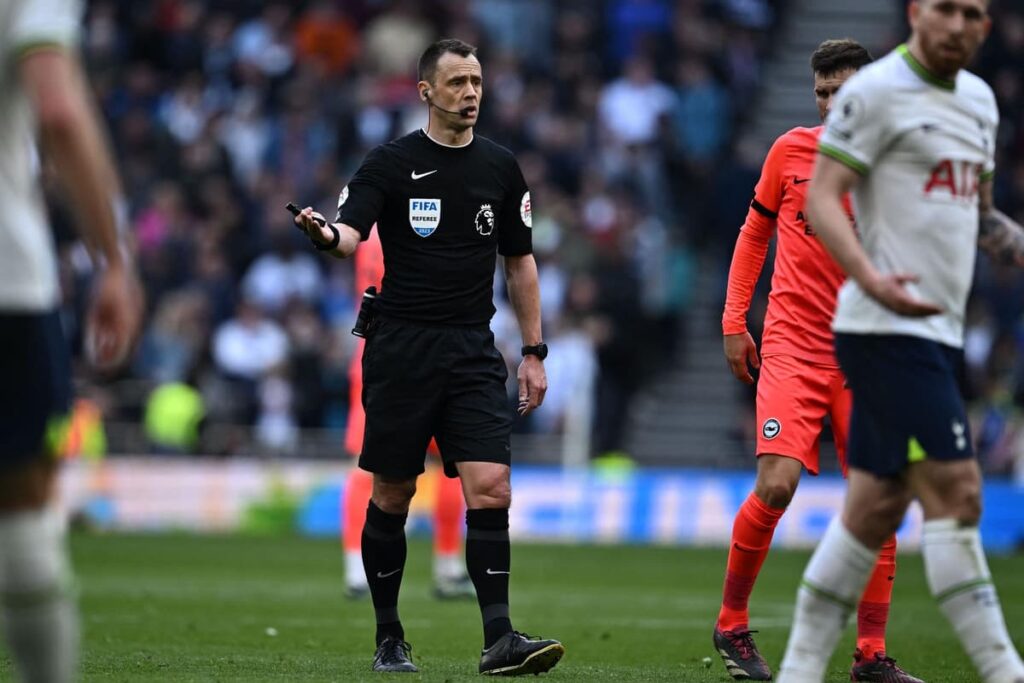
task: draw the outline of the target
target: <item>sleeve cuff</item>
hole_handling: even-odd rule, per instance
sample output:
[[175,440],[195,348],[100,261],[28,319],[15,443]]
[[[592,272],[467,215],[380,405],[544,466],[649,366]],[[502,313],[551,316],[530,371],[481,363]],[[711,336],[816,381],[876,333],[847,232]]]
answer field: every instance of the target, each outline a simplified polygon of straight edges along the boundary
[[865,175],[869,172],[869,167],[848,153],[825,142],[820,142],[818,149],[819,153],[834,159],[847,166],[861,175]]
[[503,249],[499,248],[498,253],[504,257],[516,257],[529,255],[533,253],[532,246],[518,249],[514,248]]
[[727,321],[723,320],[722,325],[722,329],[723,335],[730,335],[741,334],[747,331],[746,323],[740,323],[733,321]]

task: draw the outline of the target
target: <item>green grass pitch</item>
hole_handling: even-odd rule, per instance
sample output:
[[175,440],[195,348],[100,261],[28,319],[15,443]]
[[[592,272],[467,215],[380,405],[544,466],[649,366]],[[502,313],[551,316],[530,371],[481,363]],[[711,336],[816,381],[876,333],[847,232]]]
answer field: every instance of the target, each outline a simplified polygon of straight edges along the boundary
[[[335,542],[292,537],[76,535],[71,544],[79,579],[84,630],[82,672],[84,681],[381,681],[368,671],[372,654],[372,611],[368,601],[350,603],[342,595],[341,552]],[[722,549],[662,548],[614,546],[551,546],[515,544],[513,551],[512,615],[518,629],[563,640],[568,654],[547,678],[568,681],[730,681],[711,645],[710,631],[717,610],[725,553]],[[412,541],[400,608],[420,673],[405,678],[427,681],[474,681],[480,642],[479,614],[474,602],[441,603],[430,597],[430,547],[424,540]],[[951,631],[927,593],[919,555],[902,554],[889,630],[889,650],[907,669],[934,683],[977,680]],[[777,668],[785,644],[797,582],[808,556],[800,552],[773,551],[752,597],[752,617],[762,651]],[[1009,626],[1018,646],[1024,645],[1024,555],[990,558]],[[845,680],[854,631],[849,630],[831,664],[829,680]],[[0,661],[0,678],[11,679],[10,661]],[[701,662],[704,657],[714,658],[710,669]]]

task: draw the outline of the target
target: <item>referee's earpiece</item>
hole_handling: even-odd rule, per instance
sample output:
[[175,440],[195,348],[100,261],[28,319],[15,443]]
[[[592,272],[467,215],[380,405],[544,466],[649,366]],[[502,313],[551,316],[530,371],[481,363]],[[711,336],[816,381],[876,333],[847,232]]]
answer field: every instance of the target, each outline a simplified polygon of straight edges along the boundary
[[424,101],[429,102],[430,100],[430,91],[428,90],[424,90],[422,94],[422,97]]

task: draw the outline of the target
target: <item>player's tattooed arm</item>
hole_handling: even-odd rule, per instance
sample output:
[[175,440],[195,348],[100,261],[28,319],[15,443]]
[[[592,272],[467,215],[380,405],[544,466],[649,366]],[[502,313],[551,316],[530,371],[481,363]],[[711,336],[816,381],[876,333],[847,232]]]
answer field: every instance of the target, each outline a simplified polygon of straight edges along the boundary
[[1024,266],[1024,227],[1002,212],[995,208],[992,198],[992,183],[990,179],[982,183],[979,189],[980,193],[978,246],[999,264]]

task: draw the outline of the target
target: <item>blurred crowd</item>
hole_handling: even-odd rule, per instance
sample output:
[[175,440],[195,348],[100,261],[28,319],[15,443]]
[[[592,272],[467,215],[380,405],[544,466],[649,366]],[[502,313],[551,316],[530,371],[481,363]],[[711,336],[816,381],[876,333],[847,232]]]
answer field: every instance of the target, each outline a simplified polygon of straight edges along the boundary
[[[424,125],[428,114],[415,89],[417,57],[430,42],[450,35],[479,46],[486,84],[478,132],[511,148],[518,156],[534,200],[534,244],[540,271],[550,390],[543,409],[517,428],[538,433],[559,433],[576,402],[592,401],[594,454],[621,452],[625,416],[635,392],[678,356],[692,296],[694,265],[701,254],[729,248],[742,221],[763,155],[742,134],[784,0],[310,0],[305,2],[92,0],[87,6],[82,52],[123,174],[126,219],[148,294],[147,325],[133,365],[117,378],[96,378],[82,394],[113,423],[142,424],[151,449],[187,452],[309,453],[308,434],[325,434],[328,451],[339,452],[348,409],[348,367],[356,302],[350,262],[318,256],[294,228],[284,205],[291,200],[332,215],[339,192],[371,147]],[[1024,281],[1017,271],[981,267],[966,354],[994,453],[1016,432],[1017,406],[1024,397],[1024,369],[1018,365]],[[994,0],[995,31],[977,67],[998,92],[1003,118],[997,197],[1002,207],[1021,218],[1024,196],[1024,15],[1005,0]],[[74,242],[58,192],[50,192],[61,249],[67,326],[77,340],[89,263]],[[495,332],[509,364],[518,363],[519,332],[497,275]]]

